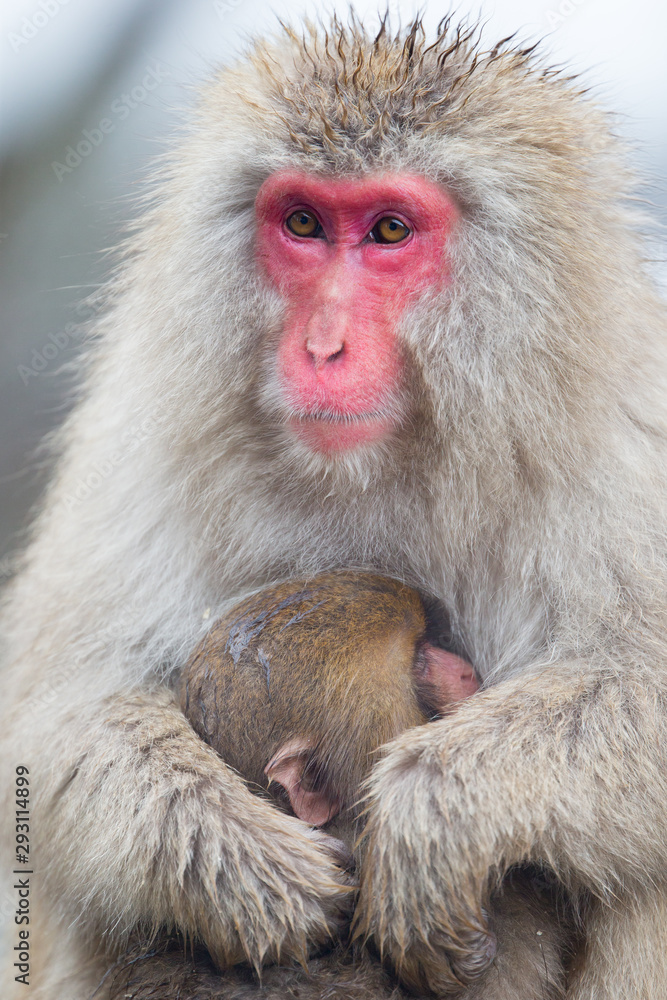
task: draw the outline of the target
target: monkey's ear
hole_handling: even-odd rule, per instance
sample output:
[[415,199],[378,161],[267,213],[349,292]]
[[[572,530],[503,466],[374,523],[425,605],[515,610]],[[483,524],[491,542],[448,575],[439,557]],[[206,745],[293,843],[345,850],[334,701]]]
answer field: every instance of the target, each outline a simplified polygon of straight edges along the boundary
[[420,649],[416,665],[418,686],[424,688],[428,694],[428,700],[439,710],[443,711],[452,704],[468,697],[478,690],[479,684],[471,664],[455,654],[425,642]]
[[265,773],[270,783],[274,782],[280,785],[287,793],[292,810],[297,817],[314,826],[322,826],[336,816],[340,810],[340,801],[320,785],[315,771],[308,774],[313,755],[313,745],[311,740],[295,738],[282,746],[266,767]]

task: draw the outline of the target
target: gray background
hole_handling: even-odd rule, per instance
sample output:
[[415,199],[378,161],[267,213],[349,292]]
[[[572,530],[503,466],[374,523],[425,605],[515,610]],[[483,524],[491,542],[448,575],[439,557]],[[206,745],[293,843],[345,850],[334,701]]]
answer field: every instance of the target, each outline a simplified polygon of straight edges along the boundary
[[[12,556],[46,472],[35,451],[41,436],[65,414],[77,341],[72,325],[88,314],[79,301],[99,284],[109,266],[108,250],[118,239],[123,222],[133,215],[132,199],[149,164],[188,109],[193,87],[217,65],[241,51],[251,33],[271,30],[277,14],[297,17],[305,4],[257,0],[4,0],[0,42],[0,161],[3,179],[0,214],[0,582],[12,573]],[[617,127],[634,146],[634,158],[658,217],[665,218],[667,158],[667,6],[656,0],[496,0],[483,6],[489,43],[517,30],[522,41],[542,38],[550,59],[580,72],[601,104],[618,112]],[[422,6],[427,24],[433,26],[449,7],[428,1]],[[67,150],[86,140],[86,131],[94,140],[80,162]],[[356,9],[373,17],[380,4],[359,2]],[[461,2],[457,12],[478,14],[480,6]],[[409,4],[391,5],[406,18],[413,12]],[[659,269],[663,254],[657,242],[652,251]],[[313,2],[307,9],[325,11],[324,5]]]

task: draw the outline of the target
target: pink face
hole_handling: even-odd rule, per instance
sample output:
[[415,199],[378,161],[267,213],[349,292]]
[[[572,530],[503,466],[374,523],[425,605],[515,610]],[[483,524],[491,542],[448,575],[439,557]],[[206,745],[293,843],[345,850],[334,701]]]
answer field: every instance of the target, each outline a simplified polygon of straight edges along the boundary
[[404,312],[426,289],[440,287],[447,279],[447,243],[458,214],[452,202],[438,185],[412,174],[390,174],[351,180],[329,180],[295,171],[282,171],[265,180],[256,199],[259,263],[264,275],[286,300],[285,325],[278,350],[277,367],[281,390],[292,415],[290,425],[294,433],[312,449],[330,456],[385,437],[399,424],[404,361],[401,349],[400,324]]

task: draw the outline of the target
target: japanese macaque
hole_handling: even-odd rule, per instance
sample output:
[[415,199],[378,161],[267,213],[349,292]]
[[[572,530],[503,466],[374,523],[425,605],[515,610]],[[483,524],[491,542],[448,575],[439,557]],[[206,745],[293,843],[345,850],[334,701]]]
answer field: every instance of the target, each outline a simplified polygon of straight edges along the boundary
[[[180,683],[180,706],[197,733],[257,789],[265,789],[296,816],[342,838],[341,864],[354,849],[358,865],[363,863],[362,787],[383,742],[445,713],[478,688],[472,667],[463,659],[428,640],[446,641],[447,627],[430,601],[427,607],[415,590],[377,575],[341,572],[302,581],[291,581],[252,595],[218,621],[183,671]],[[261,988],[253,984],[245,969],[216,973],[205,955],[185,955],[182,944],[161,949],[152,943],[121,959],[106,978],[109,1000],[160,996],[160,1000],[206,997],[228,1000],[245,997],[288,997],[295,988],[302,999],[397,1000],[407,996],[372,955],[340,946],[309,962],[305,970],[277,966],[263,972]],[[516,874],[489,906],[492,926],[500,932],[499,953],[491,969],[462,995],[487,1000],[542,1000],[562,996],[563,959],[568,943],[566,919],[557,919],[556,901],[524,873]]]
[[[19,995],[48,1000],[89,997],[88,985],[71,979],[95,949],[121,953],[136,928],[172,928],[204,944],[219,963],[286,964],[321,947],[348,922],[349,884],[330,837],[254,794],[187,723],[174,692],[173,682],[203,634],[244,594],[279,580],[360,566],[436,596],[451,620],[452,648],[473,663],[484,688],[449,716],[398,735],[369,778],[367,839],[353,924],[411,987],[445,995],[480,976],[494,955],[484,902],[510,868],[528,863],[550,870],[575,902],[586,899],[585,948],[567,987],[568,1000],[662,999],[667,978],[667,554],[664,517],[667,480],[666,312],[648,274],[630,173],[605,116],[574,82],[509,42],[490,49],[446,21],[428,41],[419,22],[397,33],[333,21],[328,28],[285,31],[212,79],[191,116],[191,126],[161,169],[96,322],[79,401],[55,441],[61,457],[3,612],[10,661],[3,682],[3,795],[13,790],[16,765],[29,766],[31,783],[31,978]],[[14,845],[13,824],[0,841]]]
[[478,689],[473,669],[465,660],[428,640],[447,636],[446,621],[432,616],[427,620],[425,607],[417,592],[396,581],[371,574],[337,572],[302,581],[289,581],[255,594],[233,608],[211,629],[179,680],[181,709],[197,733],[220,754],[225,762],[258,787],[282,789],[292,813],[311,825],[323,826],[342,816],[343,830],[334,832],[351,847],[358,837],[356,808],[362,795],[361,787],[381,746],[410,727],[426,723]]

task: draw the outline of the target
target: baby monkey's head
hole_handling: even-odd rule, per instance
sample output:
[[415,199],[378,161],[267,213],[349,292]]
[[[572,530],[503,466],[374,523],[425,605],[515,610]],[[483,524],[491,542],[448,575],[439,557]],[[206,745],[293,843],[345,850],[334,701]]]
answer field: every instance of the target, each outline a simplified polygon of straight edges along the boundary
[[448,625],[438,610],[414,590],[397,581],[368,573],[341,571],[272,586],[245,599],[216,623],[182,672],[181,706],[197,733],[247,780],[267,790],[286,808],[305,821],[319,827],[338,819],[330,831],[348,842],[353,835],[361,789],[381,746],[406,729],[437,718],[479,687],[470,663],[446,649]]

